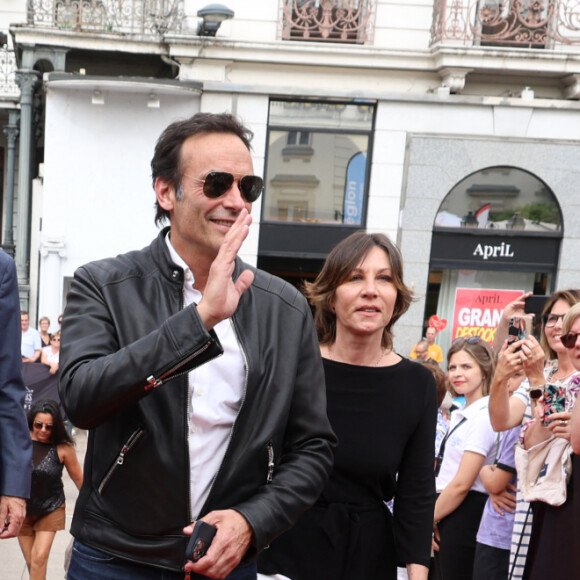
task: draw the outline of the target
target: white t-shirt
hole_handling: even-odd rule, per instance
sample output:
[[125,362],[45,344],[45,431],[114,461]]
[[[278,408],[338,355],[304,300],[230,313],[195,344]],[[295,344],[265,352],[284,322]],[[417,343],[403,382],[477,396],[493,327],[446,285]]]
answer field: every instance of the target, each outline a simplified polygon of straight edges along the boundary
[[58,364],[59,364],[59,357],[60,351],[54,352],[53,351],[51,346],[47,346],[42,348],[42,352],[45,354],[46,358],[49,363]]
[[[483,465],[492,464],[495,458],[498,444],[498,435],[491,426],[488,407],[490,398],[486,396],[463,408],[455,411],[452,415],[449,430],[450,435],[447,440],[442,463],[436,482],[436,489],[439,494],[453,479],[456,475],[465,450],[485,456]],[[470,490],[487,493],[478,475]],[[465,417],[466,421],[460,423]]]

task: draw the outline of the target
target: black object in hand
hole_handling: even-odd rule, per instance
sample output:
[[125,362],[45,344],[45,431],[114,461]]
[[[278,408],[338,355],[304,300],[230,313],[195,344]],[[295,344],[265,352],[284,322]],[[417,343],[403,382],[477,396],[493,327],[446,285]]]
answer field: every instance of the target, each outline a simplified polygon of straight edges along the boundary
[[204,556],[209,548],[214,537],[217,531],[216,527],[198,519],[194,525],[194,529],[187,546],[186,553],[186,559],[196,562]]

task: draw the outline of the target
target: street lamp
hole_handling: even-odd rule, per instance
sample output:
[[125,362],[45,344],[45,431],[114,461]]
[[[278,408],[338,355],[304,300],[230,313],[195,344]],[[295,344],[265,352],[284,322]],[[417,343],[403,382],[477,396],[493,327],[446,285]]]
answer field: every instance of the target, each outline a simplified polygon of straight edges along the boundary
[[210,4],[197,11],[197,16],[203,19],[202,23],[199,25],[198,34],[200,36],[210,36],[215,37],[220,26],[223,21],[234,17],[234,11],[221,4]]

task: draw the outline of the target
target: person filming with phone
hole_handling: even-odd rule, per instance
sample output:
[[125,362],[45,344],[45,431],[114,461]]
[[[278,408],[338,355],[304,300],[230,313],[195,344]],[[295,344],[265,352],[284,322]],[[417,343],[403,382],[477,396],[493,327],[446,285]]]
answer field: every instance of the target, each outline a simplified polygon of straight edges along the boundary
[[[263,178],[254,175],[250,146],[251,132],[232,115],[201,113],[167,126],[157,141],[151,165],[157,208],[156,223],[170,223],[146,249],[85,265],[77,270],[68,295],[60,361],[60,396],[72,423],[89,431],[85,478],[76,505],[71,531],[75,539],[68,575],[69,580],[101,579],[182,580],[188,571],[192,580],[202,578],[237,580],[256,579],[256,555],[292,524],[317,499],[330,473],[336,439],[327,418],[323,368],[310,308],[304,296],[290,284],[243,263],[237,255],[250,230],[252,205],[263,191]],[[187,551],[194,522],[216,534],[199,537]]]
[[[542,500],[532,502],[534,518],[524,576],[524,580],[538,580],[547,578],[557,570],[558,576],[564,578],[576,577],[580,568],[580,537],[574,531],[580,518],[580,462],[577,456],[572,455],[571,464],[564,472],[559,470],[560,478],[566,478],[571,467],[572,476],[568,483],[561,505],[554,505]],[[549,380],[540,388],[538,393],[530,392],[533,403],[533,420],[524,427],[524,449],[530,449],[546,441],[549,446],[553,447],[557,445],[563,449],[561,456],[566,457],[572,453],[570,421],[580,387],[580,341],[577,337],[580,333],[580,303],[570,308],[563,320],[559,340],[569,355],[571,363],[575,372],[565,385]]]
[[521,342],[505,343],[509,335],[509,324],[512,319],[527,316],[525,309],[525,300],[532,293],[525,293],[506,307],[496,333],[493,348],[498,352],[503,348],[508,349],[512,352],[519,348],[520,356],[513,359],[524,371],[527,378],[511,398],[502,381],[493,381],[491,386],[489,410],[492,425],[496,431],[503,431],[521,425],[530,403],[529,393],[544,385],[547,380],[565,384],[579,372],[572,366],[567,350],[560,340],[563,319],[572,306],[580,300],[580,289],[558,290],[548,297],[541,315],[542,324],[540,343],[530,334]]
[[[542,324],[540,345],[532,335],[508,345],[505,340],[508,334],[509,321],[512,317],[525,315],[525,299],[532,293],[524,294],[506,307],[496,335],[495,346],[501,345],[501,349],[511,353],[519,352],[519,356],[512,358],[514,370],[523,369],[528,378],[516,391],[511,398],[501,381],[493,380],[490,395],[490,418],[495,431],[503,431],[523,424],[523,440],[527,449],[551,435],[549,431],[541,424],[542,420],[545,384],[570,393],[576,392],[580,372],[573,366],[568,350],[561,340],[563,333],[563,320],[572,307],[580,300],[580,289],[557,290],[548,297],[541,315]],[[545,543],[550,541],[553,526],[560,527],[553,522],[562,509],[540,501],[533,501],[530,514],[521,489],[522,481],[518,477],[518,505],[514,530],[514,540],[518,547],[516,569],[523,569],[524,578],[540,578],[536,571],[543,569],[543,562],[547,559]],[[567,409],[564,415],[553,414],[550,421],[554,436],[569,438],[570,434],[569,414]],[[512,542],[512,556],[514,551]]]

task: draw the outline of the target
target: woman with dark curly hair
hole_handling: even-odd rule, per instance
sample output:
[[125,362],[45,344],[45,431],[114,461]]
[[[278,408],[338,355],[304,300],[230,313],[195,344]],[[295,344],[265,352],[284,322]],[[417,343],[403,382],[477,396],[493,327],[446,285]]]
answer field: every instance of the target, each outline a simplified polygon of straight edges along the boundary
[[58,404],[52,400],[41,400],[34,403],[27,415],[28,424],[33,444],[33,466],[30,498],[27,502],[27,514],[18,538],[30,575],[30,580],[44,580],[50,551],[56,532],[65,528],[65,499],[62,478],[63,465],[67,470],[75,485],[80,489],[83,479],[83,473],[74,449],[74,444],[65,426]]
[[[396,246],[385,235],[357,232],[339,243],[330,253],[322,270],[314,282],[306,285],[306,293],[315,309],[315,319],[325,371],[328,416],[339,440],[333,471],[317,504],[303,515],[294,527],[279,538],[260,556],[259,569],[262,574],[280,574],[292,580],[337,580],[372,579],[391,580],[397,578],[397,565],[406,566],[411,580],[427,579],[429,565],[434,492],[434,440],[437,412],[437,395],[433,374],[422,365],[404,358],[393,350],[392,327],[411,304],[412,294],[403,281],[401,256]],[[394,497],[394,514],[384,505]]]

